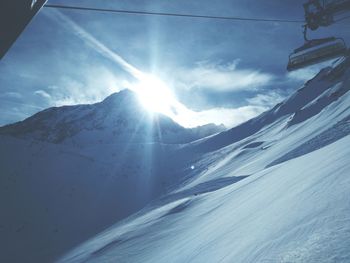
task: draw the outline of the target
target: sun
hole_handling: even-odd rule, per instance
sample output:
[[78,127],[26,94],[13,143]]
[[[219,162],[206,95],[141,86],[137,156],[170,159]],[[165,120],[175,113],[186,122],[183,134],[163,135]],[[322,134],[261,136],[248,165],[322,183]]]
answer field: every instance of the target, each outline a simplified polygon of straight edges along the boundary
[[148,74],[143,74],[139,79],[138,83],[134,84],[132,89],[136,92],[141,103],[148,111],[153,112],[161,113],[170,117],[174,114],[173,110],[176,105],[177,100],[172,92],[168,86],[161,80],[155,76]]
[[169,117],[175,122],[184,127],[190,128],[209,123],[200,117],[201,113],[196,112],[188,108],[182,103],[178,100],[168,85],[163,81],[159,78],[154,75],[150,74],[141,73],[136,76],[137,82],[132,84],[130,82],[127,87],[136,93],[141,104],[149,113],[160,113]]

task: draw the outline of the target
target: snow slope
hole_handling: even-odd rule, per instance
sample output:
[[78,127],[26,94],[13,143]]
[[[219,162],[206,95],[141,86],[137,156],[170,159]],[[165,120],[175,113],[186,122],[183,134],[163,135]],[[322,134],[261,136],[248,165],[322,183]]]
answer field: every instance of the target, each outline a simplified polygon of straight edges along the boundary
[[222,130],[221,126],[209,125],[192,129],[184,129],[165,116],[148,114],[138,104],[138,100],[131,91],[123,91],[106,98],[103,102],[92,105],[82,105],[47,109],[21,122],[0,128],[0,205],[1,209],[0,226],[0,262],[49,262],[81,242],[103,230],[119,220],[139,210],[149,202],[167,191],[179,182],[184,180],[193,172],[190,167],[196,155],[184,151],[179,157],[176,153],[180,143],[191,141]]
[[339,60],[332,68],[323,70],[288,99],[256,118],[226,132],[182,146],[178,151],[200,153],[200,157],[193,164],[194,174],[177,189],[130,217],[116,224],[95,237],[82,244],[60,259],[59,262],[350,262],[350,108],[350,58]]
[[[325,148],[282,165],[259,172],[237,183],[207,194],[189,195],[152,209],[110,229],[77,249],[60,261],[63,262],[347,262],[350,257],[350,197],[349,193],[350,181],[349,173],[350,139],[348,135],[347,137]],[[315,162],[315,157],[321,164]]]

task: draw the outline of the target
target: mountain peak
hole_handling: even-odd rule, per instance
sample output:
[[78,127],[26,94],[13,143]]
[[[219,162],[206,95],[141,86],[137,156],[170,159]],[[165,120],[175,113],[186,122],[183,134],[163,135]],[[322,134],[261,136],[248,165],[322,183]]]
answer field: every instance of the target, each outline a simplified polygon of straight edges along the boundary
[[128,89],[123,89],[123,90],[111,94],[105,98],[105,99],[98,103],[99,104],[111,105],[112,104],[117,105],[121,103],[138,104],[139,104],[138,97],[137,99],[137,95],[135,92]]
[[199,139],[213,134],[222,131],[222,127],[215,128],[211,126],[198,127],[197,129],[187,129],[181,126],[168,117],[164,115],[157,113],[150,114],[140,103],[135,92],[126,89],[112,94],[99,103],[82,105],[55,107],[44,110],[20,122],[2,127],[0,129],[0,134],[11,135],[16,137],[58,143],[72,144],[82,146],[100,143],[106,144],[116,142],[152,142],[175,143],[185,143]]

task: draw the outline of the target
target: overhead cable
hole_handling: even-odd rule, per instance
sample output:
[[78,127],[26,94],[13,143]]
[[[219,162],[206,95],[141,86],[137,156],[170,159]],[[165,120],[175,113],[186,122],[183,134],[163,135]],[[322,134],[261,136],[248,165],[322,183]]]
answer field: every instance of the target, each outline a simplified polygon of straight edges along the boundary
[[125,14],[140,15],[163,16],[178,17],[195,18],[200,19],[206,19],[229,20],[243,21],[260,22],[267,22],[288,23],[303,23],[303,20],[298,20],[276,19],[259,18],[247,17],[223,16],[201,15],[197,14],[183,13],[174,13],[160,12],[140,11],[132,10],[114,9],[100,8],[88,7],[76,6],[62,5],[46,4],[44,7],[50,8],[65,9],[73,10],[88,11],[106,12],[113,13]]

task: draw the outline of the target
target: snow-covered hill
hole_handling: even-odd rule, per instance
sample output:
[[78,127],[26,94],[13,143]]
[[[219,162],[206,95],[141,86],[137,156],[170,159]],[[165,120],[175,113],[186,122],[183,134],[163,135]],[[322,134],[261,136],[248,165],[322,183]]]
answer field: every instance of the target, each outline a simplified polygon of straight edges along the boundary
[[272,124],[281,118],[289,117],[290,119],[289,126],[302,122],[316,115],[329,105],[335,101],[349,90],[348,82],[349,84],[348,76],[345,72],[350,66],[350,60],[348,59],[342,58],[331,67],[325,68],[318,73],[314,78],[306,82],[303,87],[302,87],[290,97],[284,101],[278,104],[270,110],[265,112],[258,116],[232,129],[222,133],[218,136],[212,138],[206,142],[201,144],[200,148],[205,151],[218,149],[232,143],[243,139],[251,135]]
[[223,131],[225,127],[211,124],[190,129],[187,129],[179,125],[164,115],[151,113],[144,109],[141,105],[135,93],[127,89],[111,95],[102,102],[90,105],[83,105],[59,107],[50,108],[40,112],[23,121],[0,128],[0,134],[11,135],[19,138],[32,139],[43,141],[84,147],[89,145],[102,144],[107,144],[119,142],[130,142],[134,143],[143,142],[152,142],[171,143],[176,144],[189,142]]
[[83,105],[51,108],[37,114],[21,122],[0,128],[0,205],[1,209],[0,224],[0,262],[51,262],[56,257],[119,220],[142,208],[151,200],[164,193],[182,181],[193,172],[190,166],[197,155],[184,152],[178,156],[176,152],[181,143],[192,141],[217,132],[224,128],[211,125],[186,130],[165,116],[148,114],[139,104],[137,97],[130,91],[126,90],[108,97],[100,103],[92,105]]
[[192,165],[193,171],[190,178],[178,188],[134,215],[116,224],[78,247],[60,259],[60,262],[350,262],[350,256],[350,63],[350,58],[339,60],[333,67],[324,69],[313,79],[309,81],[289,98],[263,114],[241,125],[223,133],[185,145],[177,150],[178,155],[191,152],[198,154]]

